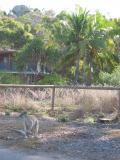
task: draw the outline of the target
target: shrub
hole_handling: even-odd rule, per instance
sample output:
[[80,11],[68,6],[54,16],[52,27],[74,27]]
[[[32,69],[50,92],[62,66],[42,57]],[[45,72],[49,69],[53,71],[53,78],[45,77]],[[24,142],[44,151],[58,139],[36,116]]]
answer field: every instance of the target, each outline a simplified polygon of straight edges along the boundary
[[11,73],[0,73],[0,83],[5,84],[22,84],[23,83],[22,80],[19,75],[15,75]]
[[94,117],[89,116],[84,119],[84,123],[91,123],[92,124],[96,122],[94,121],[96,121]]
[[55,74],[49,74],[51,75],[46,75],[43,79],[38,82],[38,84],[52,84],[50,85],[54,84],[52,85],[56,84],[60,85],[65,84],[67,83],[67,79],[60,76],[61,75]]
[[99,74],[100,82],[104,84],[113,85],[115,86],[120,85],[120,66],[117,66],[111,74],[110,73],[102,72]]
[[64,114],[58,116],[58,122],[68,122],[69,120],[68,116],[66,115],[62,115]]

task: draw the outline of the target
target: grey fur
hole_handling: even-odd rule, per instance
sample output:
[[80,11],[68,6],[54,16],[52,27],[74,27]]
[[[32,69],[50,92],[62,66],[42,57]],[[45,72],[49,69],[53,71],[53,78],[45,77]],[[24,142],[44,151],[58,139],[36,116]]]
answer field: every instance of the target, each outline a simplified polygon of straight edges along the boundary
[[39,122],[37,118],[38,117],[36,117],[33,115],[28,115],[27,112],[22,112],[19,116],[19,117],[22,121],[24,127],[25,137],[25,138],[30,137],[28,136],[32,134],[33,137],[38,137],[39,126]]

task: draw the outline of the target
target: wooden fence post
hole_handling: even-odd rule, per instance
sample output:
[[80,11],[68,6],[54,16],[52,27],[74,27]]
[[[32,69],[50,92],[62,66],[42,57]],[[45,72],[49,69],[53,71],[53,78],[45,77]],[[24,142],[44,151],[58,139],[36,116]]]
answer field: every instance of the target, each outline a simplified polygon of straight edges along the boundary
[[120,90],[118,90],[118,110],[120,116]]
[[52,89],[52,100],[51,109],[53,112],[54,108],[55,96],[55,85]]

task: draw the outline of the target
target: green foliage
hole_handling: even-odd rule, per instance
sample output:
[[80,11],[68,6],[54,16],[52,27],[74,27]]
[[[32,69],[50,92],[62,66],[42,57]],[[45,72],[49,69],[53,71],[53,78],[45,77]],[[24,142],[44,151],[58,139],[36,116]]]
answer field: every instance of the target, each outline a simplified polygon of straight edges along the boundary
[[[16,19],[6,15],[5,12],[0,11],[0,42],[1,48],[13,48],[18,50],[15,56],[16,63],[18,68],[22,70],[33,64],[36,71],[41,72],[45,71],[53,73],[57,73],[58,74],[46,75],[44,79],[39,82],[41,84],[67,84],[66,79],[63,78],[64,74],[70,80],[86,84],[90,84],[96,82],[107,83],[111,85],[119,85],[119,71],[116,69],[112,72],[115,67],[119,64],[120,58],[120,19],[108,19],[99,12],[97,12],[93,15],[84,9],[80,7],[76,8],[75,12],[70,13],[63,11],[56,16],[53,11],[49,10],[48,11],[36,9],[33,10],[22,5],[13,7],[13,16],[17,15]],[[6,76],[7,81],[3,78],[2,82],[9,83],[14,82],[7,77]],[[17,83],[20,81],[16,79]],[[60,73],[62,76],[59,76]]]
[[24,110],[19,106],[14,105],[16,104],[10,104],[8,103],[5,107],[7,111],[6,110],[7,113],[5,114],[12,112],[22,112]]
[[5,46],[5,44],[12,48],[19,48],[21,47],[32,38],[32,34],[31,34],[26,30],[24,29],[26,29],[22,23],[18,22],[15,20],[11,18],[6,17],[4,17],[2,18],[1,19],[2,22],[0,24],[0,40],[1,38],[0,44],[2,45],[4,44]]
[[[101,54],[105,49],[106,51],[106,40],[108,31],[104,29],[106,28],[105,22],[110,22],[99,13],[96,14],[96,18],[95,20],[95,16],[91,15],[85,10],[81,8],[76,8],[78,9],[74,13],[70,14],[65,12],[63,12],[59,15],[59,19],[55,24],[55,28],[57,32],[56,31],[55,36],[60,44],[61,41],[62,46],[64,49],[63,51],[64,53],[61,60],[62,64],[60,67],[62,68],[63,72],[67,70],[67,71],[72,70],[69,68],[75,68],[74,78],[75,82],[78,81],[78,83],[81,79],[82,83],[86,78],[90,83],[90,78],[92,81],[93,77],[92,78],[94,72],[95,72],[97,64],[99,69],[99,67],[101,67],[98,62],[99,56],[97,55],[100,51]],[[80,61],[83,61],[83,64],[84,68],[80,66]],[[82,68],[85,72],[86,73],[79,75],[79,73],[82,73]],[[66,70],[63,68],[67,68]]]
[[44,34],[40,36],[38,36],[34,38],[22,48],[21,49],[16,56],[16,59],[18,68],[23,68],[27,65],[26,64],[32,63],[36,65],[36,67],[39,61],[40,65],[41,66],[45,66],[47,65],[50,71],[54,67],[57,62],[58,58],[60,57],[58,51],[58,46],[56,42],[52,39],[50,37],[47,31],[46,33],[47,35]]
[[[55,37],[61,42],[65,49],[62,51],[64,51],[64,55],[62,57],[63,60],[66,60],[63,62],[71,64],[71,66],[69,65],[70,68],[73,65],[75,65],[75,70],[74,81],[77,82],[79,78],[79,65],[81,57],[83,56],[85,52],[85,48],[87,43],[86,38],[87,30],[89,25],[88,24],[88,12],[85,10],[81,8],[78,8],[75,13],[70,14],[68,13],[62,12],[60,16],[59,15],[60,21],[59,19],[58,23],[55,23],[55,29],[57,30],[56,34],[59,34]],[[72,63],[70,63],[68,62],[72,61]],[[69,57],[69,59],[67,58],[65,57]]]
[[93,124],[95,123],[95,118],[91,116],[89,116],[84,119],[84,123],[88,123]]
[[100,72],[99,76],[100,80],[101,83],[104,84],[109,84],[110,82],[111,75],[109,73],[105,72]]
[[63,114],[61,115],[59,115],[58,118],[58,122],[68,122],[69,120],[68,116],[67,116]]
[[104,84],[114,85],[115,86],[119,86],[120,84],[120,66],[117,66],[110,75],[110,73],[101,72],[99,76],[100,78],[100,82]]
[[57,84],[55,85],[59,84],[57,85],[67,84],[67,79],[60,76],[61,75],[55,74],[51,74],[49,75],[45,75],[45,77],[37,83],[39,84],[43,84],[41,85],[46,84],[50,84],[52,85]]
[[40,60],[44,63],[45,55],[44,48],[43,44],[44,46],[44,42],[41,37],[36,37],[33,39],[22,48],[21,49],[16,55],[16,57],[17,65],[19,69],[23,69],[26,65],[27,64],[31,62],[36,63]]
[[22,84],[23,83],[23,79],[22,81],[21,76],[15,75],[11,73],[1,73],[0,71],[0,83],[5,84]]
[[10,116],[10,111],[5,111],[5,115],[8,116]]

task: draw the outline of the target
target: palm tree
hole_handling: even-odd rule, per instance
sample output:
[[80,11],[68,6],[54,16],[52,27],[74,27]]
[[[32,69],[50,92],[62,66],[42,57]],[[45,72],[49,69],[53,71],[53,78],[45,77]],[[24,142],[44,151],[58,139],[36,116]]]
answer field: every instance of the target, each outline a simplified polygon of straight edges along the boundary
[[[62,12],[62,16],[61,16],[59,15],[60,19],[59,23],[56,28],[57,28],[57,37],[60,41],[61,39],[61,44],[64,49],[64,47],[66,48],[65,51],[67,51],[64,55],[64,60],[70,60],[74,59],[75,70],[74,81],[76,83],[78,83],[79,77],[79,68],[80,60],[84,51],[85,44],[86,42],[84,37],[88,26],[88,13],[87,11],[82,9],[83,8],[78,8],[77,12],[72,14],[68,13]],[[61,17],[62,17],[62,21],[61,18]]]
[[[110,30],[114,27],[114,23],[113,22],[108,20],[98,12],[94,15],[90,15],[87,11],[80,8],[75,13],[69,14],[65,12],[63,12],[59,15],[58,16],[58,20],[55,25],[54,36],[55,34],[56,38],[61,45],[63,54],[62,61],[61,65],[67,64],[68,67],[75,65],[74,82],[77,83],[80,77],[79,76],[79,72],[81,69],[81,75],[84,83],[91,84],[93,79],[93,75],[98,75],[102,65],[106,64],[106,61],[109,62],[111,56],[109,50],[110,46],[108,47],[109,35]],[[103,59],[101,58],[101,54],[103,55],[102,57],[106,57]],[[82,63],[82,68],[81,66]],[[64,70],[65,72],[65,67]]]
[[89,68],[89,73],[91,76],[87,78],[89,80],[89,84],[91,80],[93,75],[91,72],[91,71],[94,72],[94,73],[97,77],[100,71],[100,70],[104,70],[107,72],[106,68],[107,70],[109,67],[109,70],[116,64],[115,61],[114,49],[113,38],[111,34],[112,31],[113,33],[113,27],[114,29],[115,25],[114,21],[109,20],[107,19],[102,15],[98,12],[95,13],[97,14],[93,15],[93,19],[94,17],[93,22],[89,25],[88,33],[86,38],[88,41],[87,52],[86,57],[87,55],[87,62],[90,67]]

